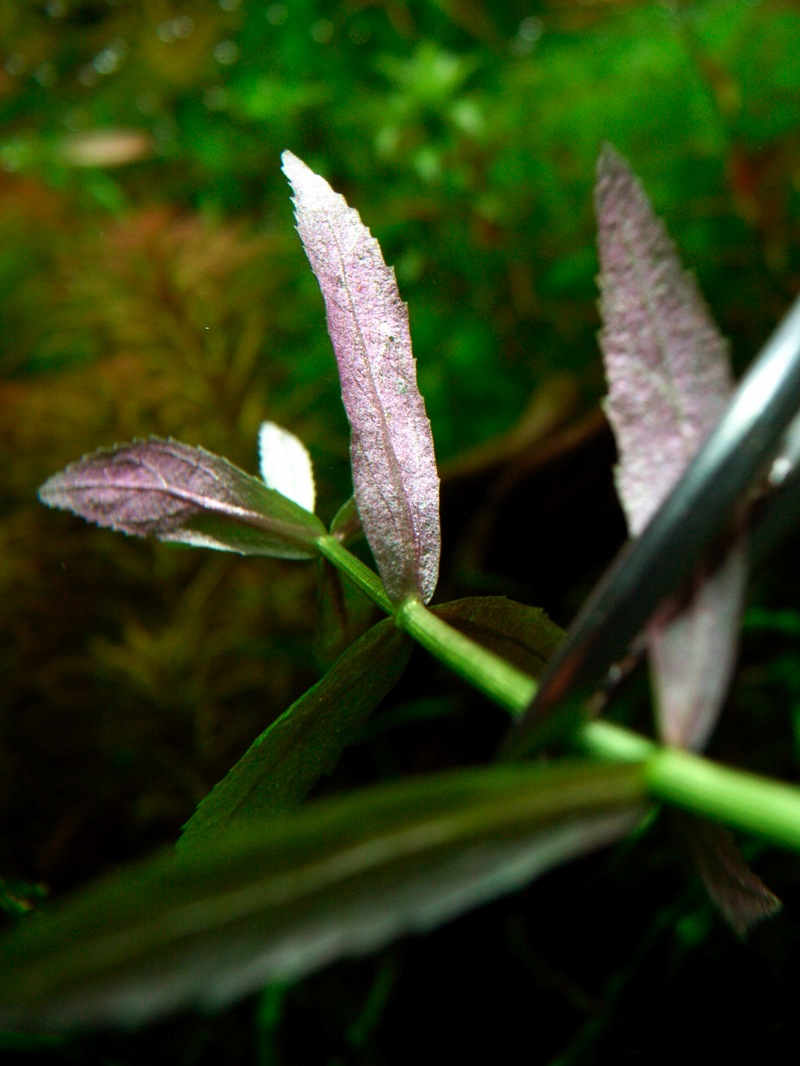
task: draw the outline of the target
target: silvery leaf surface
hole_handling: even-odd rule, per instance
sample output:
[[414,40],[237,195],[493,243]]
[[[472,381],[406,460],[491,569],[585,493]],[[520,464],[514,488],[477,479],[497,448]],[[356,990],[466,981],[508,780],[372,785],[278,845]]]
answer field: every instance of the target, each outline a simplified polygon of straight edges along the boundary
[[355,497],[363,528],[388,595],[396,603],[412,595],[428,603],[436,586],[440,554],[439,487],[431,430],[417,383],[406,306],[399,296],[394,271],[385,264],[379,245],[354,209],[321,178],[290,152],[283,152],[283,169],[293,188],[297,228],[324,297],[328,328],[338,365],[342,396],[351,428],[351,462]]
[[[600,336],[609,388],[606,410],[617,441],[619,461],[616,471],[617,489],[632,536],[638,536],[682,474],[720,418],[733,389],[727,347],[702,298],[694,278],[683,269],[675,249],[636,177],[612,148],[606,146],[599,160],[595,198],[598,222],[602,331]],[[709,560],[695,571],[687,588],[677,591],[650,623],[647,632],[659,732],[666,744],[702,750],[714,727],[727,694],[735,663],[747,576],[746,540],[734,532],[720,559]],[[682,820],[681,836],[689,845],[707,892],[739,934],[777,909],[780,903],[746,864],[729,832],[721,827]]]
[[600,337],[608,383],[606,410],[614,431],[620,458],[615,477],[632,536],[638,535],[689,464],[720,417],[733,389],[727,346],[709,312],[693,277],[683,269],[674,247],[637,178],[613,149],[606,145],[599,159],[595,197],[598,226],[602,328]]
[[[599,160],[596,193],[603,329],[600,337],[609,389],[606,410],[616,438],[619,457],[615,481],[632,536],[639,534],[682,474],[719,419],[733,388],[727,348],[691,275],[685,272],[661,222],[657,219],[638,180],[614,150],[606,146]],[[696,573],[690,598],[668,605],[648,630],[661,736],[671,744],[699,749],[706,743],[726,695],[734,663],[746,580],[746,557],[743,542],[738,538],[721,564]]]

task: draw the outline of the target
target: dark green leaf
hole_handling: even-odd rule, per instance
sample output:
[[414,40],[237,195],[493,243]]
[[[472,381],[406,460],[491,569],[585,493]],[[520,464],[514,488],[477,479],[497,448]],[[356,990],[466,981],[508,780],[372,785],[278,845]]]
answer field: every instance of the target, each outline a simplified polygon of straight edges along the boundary
[[350,496],[346,502],[339,508],[330,525],[330,531],[345,547],[364,535],[354,495]]
[[489,597],[469,597],[434,607],[434,612],[454,627],[533,677],[539,678],[555,648],[563,638],[563,631],[551,621],[541,609],[524,605],[502,596]]
[[410,656],[412,644],[389,619],[373,627],[341,655],[322,680],[304,694],[256,740],[244,756],[202,802],[185,828],[178,847],[188,850],[245,822],[300,803],[318,780],[333,769],[344,748],[353,741],[364,722],[398,680]]
[[484,901],[513,890],[554,865],[624,833],[646,793],[642,767],[571,764],[554,767],[509,766],[457,772],[376,787],[256,823],[186,856],[162,855],[117,872],[48,913],[33,915],[0,941],[0,1024],[12,1029],[53,1028],[139,1022],[191,1003],[214,1007],[271,981],[296,978],[338,957],[371,950],[410,930],[424,930]]

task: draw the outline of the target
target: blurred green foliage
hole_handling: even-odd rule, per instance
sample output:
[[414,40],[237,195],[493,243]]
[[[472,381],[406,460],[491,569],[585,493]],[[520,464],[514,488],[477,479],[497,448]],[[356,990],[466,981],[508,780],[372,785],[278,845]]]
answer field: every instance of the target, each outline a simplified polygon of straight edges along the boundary
[[[321,300],[295,234],[279,152],[288,147],[330,180],[374,230],[408,300],[420,378],[440,457],[451,464],[507,455],[508,434],[538,396],[556,423],[591,409],[603,388],[598,354],[592,181],[598,146],[610,139],[636,169],[707,296],[741,368],[800,287],[800,10],[790,0],[665,2],[474,0],[263,0],[7,0],[0,8],[0,441],[4,473],[0,500],[0,874],[59,889],[173,836],[195,805],[255,736],[319,674],[312,656],[315,575],[311,567],[233,559],[126,541],[39,508],[34,490],[50,473],[97,445],[158,432],[204,446],[253,471],[257,425],[265,416],[288,426],[308,443],[317,466],[321,516],[328,521],[349,491],[346,432]],[[643,973],[684,974],[685,1001],[709,976],[688,970],[698,935],[721,972],[730,967],[723,934],[666,879],[660,852],[643,876],[653,917],[632,922],[599,970],[560,950],[538,917],[502,904],[503,935],[485,917],[472,920],[482,967],[509,966],[510,980],[534,982],[553,1017],[537,1061],[590,1062],[596,1053],[631,1063],[610,1008],[625,1016],[633,1048],[654,1015],[624,1006]],[[347,992],[316,978],[286,1002],[305,1061],[406,1061],[407,1042],[370,1036],[414,1008],[405,987],[431,968],[430,956],[416,945],[398,962],[353,965]],[[769,721],[773,738],[754,762],[796,772],[794,636],[783,633],[778,672],[769,675],[769,649],[750,639],[755,664],[742,672],[745,747]],[[438,740],[409,726],[405,748],[393,728],[344,769],[352,781],[486,755],[492,746],[470,717],[446,714]],[[524,558],[570,488],[557,468],[513,514],[524,534],[503,562],[518,596],[539,603]],[[603,543],[604,515],[587,511],[581,479],[567,522],[586,538],[548,562],[570,607],[593,540]],[[232,1062],[231,1023],[197,1025],[197,1042]],[[324,1054],[303,1029],[306,1009],[325,1016],[330,1031]],[[451,707],[451,690],[416,657],[416,673]],[[150,1046],[123,1052],[114,1044],[106,1054],[115,1061],[152,1061]],[[262,1034],[263,1062],[280,1060],[270,1021]],[[517,992],[489,1002],[510,1027]],[[789,707],[764,709],[763,692],[789,692]],[[734,728],[723,725],[718,750],[738,754]],[[555,907],[567,871],[537,898]],[[770,579],[786,608],[797,582]],[[499,1039],[485,1050],[496,1059],[517,1045]],[[572,397],[567,411],[553,399],[566,379]],[[412,708],[418,692],[410,683],[396,701]],[[616,891],[634,876],[619,858]],[[448,930],[432,942],[458,956]],[[789,887],[779,868],[766,873],[776,889]],[[574,936],[587,935],[589,918],[575,919]],[[617,898],[594,881],[598,901]],[[172,1061],[202,1061],[185,1048]],[[779,950],[766,933],[764,958]]]

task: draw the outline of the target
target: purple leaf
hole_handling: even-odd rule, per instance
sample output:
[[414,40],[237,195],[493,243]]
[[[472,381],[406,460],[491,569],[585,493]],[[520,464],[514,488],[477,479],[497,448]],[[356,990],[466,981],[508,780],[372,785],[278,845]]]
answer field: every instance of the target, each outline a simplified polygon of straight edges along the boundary
[[[602,346],[609,387],[606,409],[618,443],[617,488],[633,537],[639,534],[681,475],[718,420],[732,389],[727,347],[705,305],[693,278],[683,270],[674,248],[635,176],[612,148],[605,147],[599,161],[596,193],[601,271]],[[695,575],[695,592],[687,599],[669,604],[649,629],[660,731],[667,743],[700,749],[711,732],[727,690],[733,666],[746,574],[744,545],[739,540],[713,573],[706,570]]]
[[[609,386],[606,408],[618,446],[617,488],[632,536],[639,535],[719,419],[732,388],[727,347],[705,305],[693,277],[682,269],[678,256],[637,179],[612,148],[605,147],[599,161],[596,193],[601,271],[602,346]],[[666,604],[647,629],[660,735],[670,745],[702,749],[712,731],[726,695],[734,665],[746,579],[746,548],[740,536],[714,566],[704,565],[696,571],[688,588]],[[775,911],[780,904],[745,863],[727,829],[683,818],[680,835],[690,847],[707,893],[738,933]]]
[[389,597],[396,602],[413,595],[428,603],[436,586],[440,553],[439,488],[431,431],[417,383],[405,304],[400,299],[393,270],[385,265],[379,246],[357,214],[330,186],[290,152],[283,152],[283,169],[293,188],[298,232],[325,299],[328,328],[338,363],[343,401],[352,430],[351,457],[355,496],[363,527]]
[[596,199],[601,276],[602,345],[609,387],[606,409],[616,437],[620,460],[616,473],[618,489],[632,536],[639,534],[715,426],[733,389],[727,347],[710,315],[692,276],[683,270],[675,250],[636,177],[613,149],[606,145],[599,159]]
[[316,557],[314,541],[325,530],[318,518],[225,460],[202,449],[155,437],[102,449],[70,465],[47,480],[38,492],[42,503],[71,512],[99,525],[134,535],[246,554],[300,559]]
[[697,570],[688,600],[680,604],[669,603],[648,627],[648,644],[662,739],[669,744],[702,750],[712,731],[729,687],[735,665],[747,572],[747,560],[744,539],[740,537],[728,550],[724,558],[713,571]]

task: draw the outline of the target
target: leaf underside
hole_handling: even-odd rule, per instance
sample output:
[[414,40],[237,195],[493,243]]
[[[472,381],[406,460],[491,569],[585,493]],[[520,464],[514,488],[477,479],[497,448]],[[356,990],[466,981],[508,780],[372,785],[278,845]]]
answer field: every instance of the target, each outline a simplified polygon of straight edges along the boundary
[[726,827],[676,810],[670,810],[670,817],[678,837],[692,857],[706,892],[738,935],[743,938],[751,927],[766,918],[775,915],[781,908],[781,903],[750,868],[741,853],[733,835]]
[[260,426],[258,435],[259,451],[259,466],[262,479],[268,487],[277,491],[309,512],[314,513],[316,501],[316,491],[311,457],[302,441],[291,432],[271,421],[263,421]]
[[400,298],[393,270],[386,266],[378,244],[355,210],[320,177],[289,152],[283,152],[283,168],[293,188],[297,228],[324,297],[328,328],[338,365],[343,401],[351,428],[351,462],[355,496],[363,528],[389,598],[396,602],[413,595],[428,603],[436,586],[440,555],[439,488],[432,434],[417,383],[406,307]]

